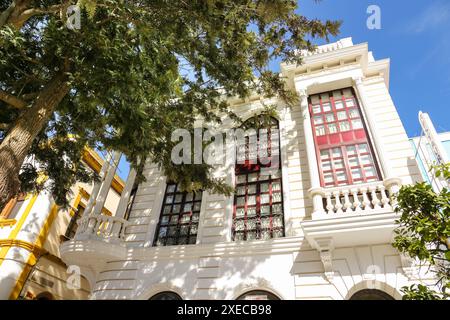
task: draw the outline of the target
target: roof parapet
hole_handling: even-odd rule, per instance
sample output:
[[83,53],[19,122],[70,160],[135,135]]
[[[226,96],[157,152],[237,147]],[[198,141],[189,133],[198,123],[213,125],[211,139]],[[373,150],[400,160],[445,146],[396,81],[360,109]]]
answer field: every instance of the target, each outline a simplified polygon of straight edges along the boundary
[[330,43],[325,45],[317,46],[316,50],[312,51],[302,50],[298,53],[304,57],[333,51],[353,46],[352,36],[338,40],[337,42]]

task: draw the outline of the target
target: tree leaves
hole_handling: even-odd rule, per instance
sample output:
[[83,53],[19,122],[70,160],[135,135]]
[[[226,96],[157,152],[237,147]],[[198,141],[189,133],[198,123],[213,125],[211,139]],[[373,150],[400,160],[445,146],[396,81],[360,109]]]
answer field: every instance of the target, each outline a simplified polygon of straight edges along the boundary
[[97,1],[93,0],[79,0],[77,4],[82,8],[85,9],[90,19],[94,18],[97,5]]
[[[430,185],[424,182],[411,186],[403,186],[401,189],[397,198],[398,202],[397,212],[401,213],[401,217],[397,222],[400,226],[395,231],[396,236],[392,245],[401,252],[405,253],[412,257],[428,263],[433,266],[436,272],[442,292],[437,294],[427,287],[422,285],[404,288],[405,299],[434,299],[449,298],[450,294],[447,290],[449,286],[450,268],[449,269],[450,253],[450,249],[448,245],[450,236],[450,193],[444,188],[439,194],[435,193]],[[438,176],[444,175],[448,180],[450,164],[435,167]]]
[[[224,98],[237,96],[243,98],[255,93],[265,97],[278,96],[291,106],[296,100],[295,94],[285,88],[283,78],[268,69],[269,62],[279,59],[301,64],[301,57],[294,53],[299,50],[314,50],[310,39],[337,35],[340,22],[310,20],[296,13],[297,2],[293,0],[273,1],[266,0],[176,1],[158,0],[129,1],[121,0],[80,0],[81,14],[81,30],[69,30],[65,24],[65,17],[54,11],[45,10],[30,17],[19,30],[9,26],[0,27],[0,88],[19,98],[38,95],[47,82],[60,70],[67,70],[71,90],[58,107],[52,119],[36,140],[29,152],[29,158],[37,160],[31,164],[37,170],[40,161],[40,169],[55,182],[50,188],[61,204],[71,182],[86,178],[80,166],[81,152],[83,145],[123,152],[133,165],[146,158],[160,165],[165,174],[180,182],[188,190],[203,189],[221,193],[231,191],[222,180],[213,177],[210,166],[202,165],[175,167],[170,163],[170,135],[176,128],[192,129],[195,119],[201,118],[216,126],[222,113],[235,117]],[[13,124],[19,113],[0,101],[0,123]],[[61,3],[56,0],[28,1],[29,6],[48,8]],[[23,188],[29,190],[32,185],[33,169],[29,168],[21,177]],[[53,150],[40,147],[43,141],[53,140]],[[67,135],[76,136],[76,141],[65,139]],[[3,1],[0,8],[4,9],[9,6]]]

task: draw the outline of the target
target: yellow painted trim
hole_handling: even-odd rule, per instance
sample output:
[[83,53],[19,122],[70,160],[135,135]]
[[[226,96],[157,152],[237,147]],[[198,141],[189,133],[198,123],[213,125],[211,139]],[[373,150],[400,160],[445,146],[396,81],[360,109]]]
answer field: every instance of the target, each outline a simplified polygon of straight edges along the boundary
[[[10,295],[9,299],[13,300],[17,299],[28,276],[30,272],[32,267],[38,262],[39,256],[43,251],[43,248],[39,253],[35,252],[31,252],[27,262],[22,272],[17,280],[15,285]],[[43,226],[37,239],[34,244],[34,248],[42,248],[48,236],[51,227],[57,215],[59,208],[55,203],[51,209],[46,221]]]
[[0,218],[0,228],[11,226],[12,226],[18,221],[15,219],[6,219]]
[[79,204],[80,203],[83,196],[81,190],[83,190],[81,187],[80,190],[76,197],[72,206],[72,209],[70,211],[70,216],[73,216],[75,214],[75,210],[73,209],[77,209]]
[[79,190],[79,192],[83,198],[88,199],[89,199],[90,195],[85,189],[80,187]]
[[1,239],[0,242],[0,247],[17,247],[25,249],[31,252],[34,252],[39,254],[43,249],[41,247],[37,246],[36,245],[26,241],[15,239]]
[[[85,163],[95,171],[99,173],[104,162],[104,160],[93,150],[91,148],[85,147],[82,158]],[[125,184],[123,180],[117,175],[115,175],[111,185],[114,190],[120,194],[122,193]]]
[[44,225],[40,232],[39,236],[35,243],[35,246],[39,247],[43,247],[44,244],[47,239],[51,226],[53,223],[57,215],[59,209],[58,205],[54,204],[53,205],[47,218],[47,220]]
[[[36,193],[35,195],[33,195],[26,207],[19,220],[15,227],[11,232],[8,237],[9,240],[14,239],[16,238],[22,227],[32,208],[38,196]],[[10,248],[11,247],[1,247],[0,252],[0,265],[2,264]]]
[[103,214],[108,216],[112,216],[112,212],[107,209],[104,207],[103,206],[102,211]]

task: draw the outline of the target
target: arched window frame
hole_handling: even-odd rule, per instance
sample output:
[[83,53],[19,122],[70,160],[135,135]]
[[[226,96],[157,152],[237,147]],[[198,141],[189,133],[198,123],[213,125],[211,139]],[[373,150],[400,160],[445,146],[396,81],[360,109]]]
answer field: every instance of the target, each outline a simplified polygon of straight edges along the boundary
[[157,293],[148,299],[149,300],[183,300],[181,296],[178,294],[172,291],[165,291]]
[[[268,149],[267,156],[270,157],[274,155],[278,157],[276,163],[277,166],[275,171],[268,175],[262,173],[263,168],[269,169],[274,163],[268,162],[264,159],[258,159],[251,161],[248,159],[255,159],[254,156],[250,157],[251,148],[249,147],[250,138],[246,136],[245,147],[238,145],[236,149],[235,180],[236,192],[234,196],[233,206],[232,241],[255,240],[266,240],[285,236],[284,221],[284,210],[281,161],[279,124],[278,120],[274,118],[270,118],[270,126],[264,125],[267,121],[267,117],[262,116],[259,116],[248,119],[243,126],[244,128],[251,127],[252,122],[257,135],[256,140],[259,144],[261,132],[257,128],[267,129],[267,141]],[[278,129],[278,140],[276,144],[270,139],[272,129]],[[245,161],[242,163],[238,161],[244,159],[238,156],[245,151]],[[272,154],[272,147],[277,147],[277,152]]]
[[381,290],[375,289],[364,289],[359,291],[358,291],[351,296],[349,300],[396,300],[392,296],[385,292]]
[[281,300],[278,296],[268,291],[264,290],[253,290],[245,293],[239,296],[236,300]]

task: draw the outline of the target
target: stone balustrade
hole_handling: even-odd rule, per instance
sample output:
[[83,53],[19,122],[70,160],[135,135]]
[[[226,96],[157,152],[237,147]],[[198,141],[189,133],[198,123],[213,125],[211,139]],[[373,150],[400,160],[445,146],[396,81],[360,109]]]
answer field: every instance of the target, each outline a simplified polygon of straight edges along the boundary
[[355,185],[343,186],[331,188],[316,188],[310,190],[310,194],[313,200],[314,211],[313,218],[327,216],[333,216],[354,213],[362,213],[373,212],[382,210],[393,211],[396,204],[395,197],[393,197],[399,190],[401,183],[399,179],[391,179],[387,180]]
[[78,225],[77,231],[75,236],[75,240],[81,240],[91,236],[95,236],[103,240],[112,241],[117,240],[122,240],[124,237],[124,232],[126,228],[130,223],[124,219],[118,217],[103,215],[89,215],[83,217],[79,220]]

